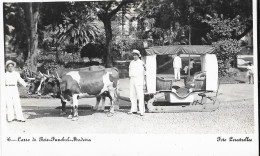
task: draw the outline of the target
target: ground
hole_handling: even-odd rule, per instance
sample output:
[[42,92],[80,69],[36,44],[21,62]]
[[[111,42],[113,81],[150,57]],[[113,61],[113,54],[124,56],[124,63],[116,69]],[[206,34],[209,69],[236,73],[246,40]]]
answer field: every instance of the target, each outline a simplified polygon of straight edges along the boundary
[[[130,102],[119,100],[120,109],[116,110],[114,115],[110,117],[107,112],[94,112],[90,109],[95,103],[95,98],[83,99],[80,100],[79,121],[73,121],[67,119],[67,115],[60,116],[60,108],[61,104],[59,99],[51,99],[23,98],[21,99],[24,115],[26,119],[26,123],[21,123],[17,122],[7,123],[7,132],[11,134],[17,133],[28,134],[71,134],[96,133],[101,134],[106,133],[127,134],[131,133],[144,134],[220,134],[218,133],[227,134],[250,134],[254,133],[254,103],[253,84],[221,84],[220,86],[218,98],[220,102],[220,106],[219,109],[213,112],[199,112],[177,113],[146,113],[144,117],[137,115],[128,115],[127,113],[130,108]],[[128,79],[122,79],[120,82],[120,91],[122,96],[129,96],[127,91],[128,89]]]

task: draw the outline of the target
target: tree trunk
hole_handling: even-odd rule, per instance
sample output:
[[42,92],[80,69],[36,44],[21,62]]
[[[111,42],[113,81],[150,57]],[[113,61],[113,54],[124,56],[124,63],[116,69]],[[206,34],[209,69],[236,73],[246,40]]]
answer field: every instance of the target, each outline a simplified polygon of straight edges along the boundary
[[29,68],[33,71],[37,71],[37,60],[36,60],[38,48],[38,39],[37,28],[39,16],[39,3],[29,3],[29,19],[30,39],[29,46],[28,59],[30,63]]
[[238,55],[234,56],[234,60],[233,64],[234,68],[237,68],[237,56]]
[[107,68],[112,67],[113,67],[112,60],[112,56],[111,58],[112,52],[112,34],[111,23],[111,19],[109,18],[105,18],[103,21],[105,29],[106,37],[106,43],[105,45],[107,53],[106,54],[104,57],[105,65]]
[[112,5],[112,1],[109,2],[106,8],[102,8],[104,9],[104,12],[97,14],[99,18],[103,23],[105,28],[106,38],[106,43],[105,45],[106,49],[106,53],[104,57],[105,65],[107,67],[111,67],[113,66],[112,61],[112,56],[111,58],[112,52],[112,33],[111,22],[111,18],[116,15],[116,14],[125,4],[133,2],[134,1],[128,1],[124,0],[126,1],[121,1],[117,8],[113,10],[109,13],[109,7],[110,9]]

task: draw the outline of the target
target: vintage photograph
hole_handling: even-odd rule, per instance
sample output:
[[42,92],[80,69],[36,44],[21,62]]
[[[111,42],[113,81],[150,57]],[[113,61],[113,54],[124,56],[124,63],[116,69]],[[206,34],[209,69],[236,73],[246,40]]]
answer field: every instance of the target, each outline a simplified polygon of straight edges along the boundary
[[[66,147],[72,144],[81,144],[77,147],[94,146],[101,141],[101,136],[105,136],[102,144],[107,150],[115,146],[108,144],[114,141],[116,146],[124,145],[124,150],[114,151],[110,150],[105,155],[170,155],[174,154],[175,149],[180,150],[175,154],[184,155],[231,155],[225,150],[237,148],[236,155],[259,155],[259,142],[258,107],[257,40],[256,36],[257,30],[256,5],[259,6],[255,0],[118,0],[108,1],[19,1],[15,2],[7,1],[1,2],[1,49],[1,129],[2,155],[11,155],[17,151],[10,150],[13,145],[23,145],[17,150],[29,155],[37,150],[28,148],[27,144],[40,149],[38,145],[44,144],[53,149],[49,143],[56,145],[67,143]],[[208,141],[224,150],[216,151],[199,149],[195,152],[190,151],[190,146],[206,146]],[[137,150],[131,150],[126,147],[137,146]],[[103,151],[98,151],[95,155],[104,155]],[[160,139],[168,141],[160,145]],[[157,147],[163,151],[157,150],[152,147]],[[150,146],[145,150],[145,144]]]

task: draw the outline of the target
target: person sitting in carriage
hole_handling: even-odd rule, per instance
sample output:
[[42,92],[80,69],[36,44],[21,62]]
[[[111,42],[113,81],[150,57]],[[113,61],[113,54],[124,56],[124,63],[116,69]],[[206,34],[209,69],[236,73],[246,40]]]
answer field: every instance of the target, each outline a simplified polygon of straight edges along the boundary
[[195,63],[194,59],[191,58],[190,63],[189,61],[189,66],[185,66],[183,70],[184,70],[185,74],[188,74],[188,68],[189,70],[193,69]]

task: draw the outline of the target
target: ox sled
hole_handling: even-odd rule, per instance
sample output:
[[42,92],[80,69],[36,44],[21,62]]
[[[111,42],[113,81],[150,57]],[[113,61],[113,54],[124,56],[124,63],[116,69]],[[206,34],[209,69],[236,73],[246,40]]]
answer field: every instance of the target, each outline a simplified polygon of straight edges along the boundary
[[[194,112],[206,112],[213,111],[217,110],[219,106],[219,102],[217,98],[219,86],[218,75],[218,64],[216,55],[214,53],[214,48],[210,46],[194,45],[175,45],[171,46],[160,46],[150,47],[145,50],[145,54],[144,59],[146,66],[146,90],[145,95],[146,111],[149,112]],[[188,75],[181,74],[181,81],[175,81],[173,78],[174,73],[168,74],[157,74],[157,64],[156,57],[163,55],[167,55],[171,57],[179,53],[181,58],[188,57],[190,63],[191,56],[196,58],[200,60],[201,64],[199,69],[202,71],[198,71],[191,75],[190,69],[188,69]],[[172,69],[172,59],[168,63]],[[128,100],[127,98],[121,97],[121,99]]]
[[54,97],[60,97],[62,105],[61,115],[66,115],[66,104],[68,101],[71,105],[71,110],[70,114],[67,118],[74,120],[72,121],[78,120],[78,115],[79,117],[78,110],[78,103],[79,99],[84,98],[91,98],[96,97],[96,104],[93,110],[97,110],[101,99],[102,99],[102,105],[101,110],[105,110],[105,99],[107,96],[110,100],[110,105],[111,103],[110,110],[108,116],[112,116],[114,112],[114,104],[117,100],[117,87],[119,80],[119,74],[117,68],[105,68],[102,66],[93,66],[89,67],[81,68],[77,69],[73,69],[59,68],[54,71],[52,75],[48,75],[44,74],[42,77],[43,85],[39,85],[42,95],[50,94]]

